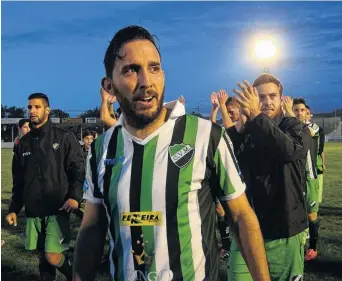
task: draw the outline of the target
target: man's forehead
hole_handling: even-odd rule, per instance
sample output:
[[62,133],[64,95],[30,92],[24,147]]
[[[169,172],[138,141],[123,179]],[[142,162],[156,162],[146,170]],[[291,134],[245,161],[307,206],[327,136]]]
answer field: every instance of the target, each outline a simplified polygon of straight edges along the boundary
[[306,111],[306,108],[304,104],[296,104],[295,103],[294,108],[301,109],[305,109]]
[[40,99],[36,98],[38,99],[33,99],[29,100],[29,105],[40,105],[44,104],[44,100],[42,99]]
[[155,62],[159,62],[160,64],[160,57],[158,52],[155,46],[150,41],[146,40],[134,40],[136,41],[129,42],[123,45],[119,52],[119,56],[123,59],[117,59],[117,63],[120,65],[124,65],[136,63],[136,64],[150,62],[148,61]]
[[270,94],[279,93],[279,86],[274,83],[266,83],[258,86],[257,89],[258,93],[262,95],[266,95]]

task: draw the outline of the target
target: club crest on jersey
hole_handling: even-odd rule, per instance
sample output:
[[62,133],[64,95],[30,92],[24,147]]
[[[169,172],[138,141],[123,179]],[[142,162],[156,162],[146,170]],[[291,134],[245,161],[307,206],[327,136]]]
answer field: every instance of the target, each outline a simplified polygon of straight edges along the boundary
[[52,146],[54,150],[57,150],[59,148],[59,144],[58,143],[54,143]]
[[177,167],[182,168],[186,166],[192,159],[194,155],[195,151],[195,148],[191,145],[181,143],[183,144],[176,144],[172,146],[169,147],[169,154],[172,161]]

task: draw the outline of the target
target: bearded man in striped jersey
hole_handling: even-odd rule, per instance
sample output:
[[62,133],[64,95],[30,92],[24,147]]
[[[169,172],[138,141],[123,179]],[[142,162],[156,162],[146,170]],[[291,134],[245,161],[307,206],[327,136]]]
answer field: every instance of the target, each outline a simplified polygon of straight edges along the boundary
[[111,41],[105,56],[106,77],[102,81],[102,87],[108,92],[116,96],[123,113],[115,125],[93,142],[87,160],[87,175],[88,189],[85,194],[86,204],[84,216],[77,240],[74,277],[75,281],[95,280],[96,267],[100,259],[106,230],[108,229],[110,241],[111,280],[181,280],[185,281],[218,280],[219,258],[215,230],[215,203],[213,198],[218,197],[226,212],[231,217],[231,225],[255,281],[270,280],[263,241],[258,221],[245,196],[245,186],[242,182],[229,139],[222,128],[206,120],[190,115],[186,115],[183,104],[178,101],[164,104],[165,76],[161,64],[161,57],[153,36],[144,28],[137,26],[129,26],[117,32]]

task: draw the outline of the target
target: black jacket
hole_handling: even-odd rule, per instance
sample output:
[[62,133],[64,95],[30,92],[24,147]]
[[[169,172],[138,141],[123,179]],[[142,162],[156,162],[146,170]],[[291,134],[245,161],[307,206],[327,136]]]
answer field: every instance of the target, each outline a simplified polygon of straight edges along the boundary
[[234,126],[226,130],[232,141],[242,174],[247,187],[246,192],[251,204],[257,215],[264,238],[271,239],[287,238],[299,233],[307,227],[307,218],[305,202],[303,193],[306,187],[305,172],[306,157],[310,139],[310,133],[297,118],[290,118],[280,115],[272,121],[265,114],[260,114],[254,119],[246,123],[243,134],[238,133]]
[[55,126],[49,120],[40,129],[33,129],[20,140],[14,151],[12,170],[13,179],[12,200],[9,210],[11,212],[19,213],[24,204],[27,217],[39,217],[51,215],[55,215],[67,199],[71,198],[80,202],[83,194],[82,188],[85,176],[84,161],[82,151],[78,142],[75,137],[71,132]]

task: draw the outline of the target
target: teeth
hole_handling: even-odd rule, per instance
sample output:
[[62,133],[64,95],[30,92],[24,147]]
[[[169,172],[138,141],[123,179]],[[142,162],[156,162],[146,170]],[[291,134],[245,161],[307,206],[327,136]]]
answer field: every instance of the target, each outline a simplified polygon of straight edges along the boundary
[[145,101],[149,101],[153,98],[149,97],[147,98],[142,99]]

